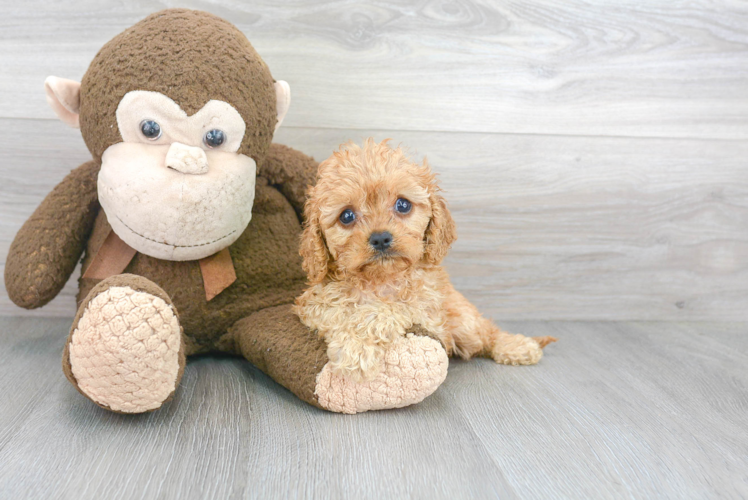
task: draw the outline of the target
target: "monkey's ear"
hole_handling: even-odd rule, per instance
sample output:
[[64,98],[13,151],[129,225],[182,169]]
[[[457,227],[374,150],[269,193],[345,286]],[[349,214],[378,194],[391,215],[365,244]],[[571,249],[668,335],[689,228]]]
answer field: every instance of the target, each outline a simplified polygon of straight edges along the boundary
[[45,91],[48,103],[61,121],[74,128],[79,128],[80,92],[81,84],[78,82],[53,76],[48,76],[45,81]]
[[276,95],[276,99],[277,121],[275,127],[275,131],[277,131],[283,121],[290,106],[290,88],[287,82],[280,80],[274,83]]

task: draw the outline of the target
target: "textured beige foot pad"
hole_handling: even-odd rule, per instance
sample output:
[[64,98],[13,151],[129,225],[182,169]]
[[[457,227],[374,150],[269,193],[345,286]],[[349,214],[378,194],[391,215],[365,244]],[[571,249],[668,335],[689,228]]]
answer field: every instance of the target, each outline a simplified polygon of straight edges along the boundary
[[371,381],[357,384],[351,380],[332,373],[328,363],[318,375],[315,393],[321,406],[330,411],[351,414],[364,412],[370,410],[378,410],[402,407],[418,403],[434,392],[446,378],[448,366],[448,358],[445,350],[439,342],[431,338],[410,334],[393,344],[386,354],[384,371]]
[[71,370],[81,391],[94,401],[113,410],[128,413],[139,413],[158,408],[175,390],[179,369],[179,352],[181,340],[181,332],[177,317],[172,307],[162,299],[154,295],[127,287],[114,286],[96,295],[87,305],[73,333],[68,347]]

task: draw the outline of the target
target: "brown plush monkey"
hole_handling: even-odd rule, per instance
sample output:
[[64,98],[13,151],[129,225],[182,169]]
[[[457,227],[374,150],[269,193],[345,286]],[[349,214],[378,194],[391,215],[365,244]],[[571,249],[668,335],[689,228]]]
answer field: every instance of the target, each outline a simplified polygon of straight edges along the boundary
[[81,83],[51,77],[45,82],[49,103],[64,122],[79,128],[94,159],[75,169],[51,192],[19,231],[10,249],[5,270],[6,287],[13,302],[28,309],[43,306],[59,293],[83,254],[77,311],[63,355],[63,371],[76,388],[99,406],[122,413],[139,413],[159,408],[176,392],[185,364],[185,356],[218,351],[242,355],[303,400],[329,410],[350,413],[403,406],[421,401],[438,387],[446,376],[447,358],[443,346],[422,332],[407,335],[388,352],[386,370],[375,381],[358,384],[332,375],[327,367],[326,345],[291,313],[290,305],[303,288],[305,278],[298,255],[299,221],[306,187],[313,182],[317,165],[311,158],[284,146],[271,144],[273,133],[284,117],[291,99],[287,83],[274,81],[266,65],[241,32],[226,21],[203,12],[175,8],[153,14],[108,42],[93,60]]

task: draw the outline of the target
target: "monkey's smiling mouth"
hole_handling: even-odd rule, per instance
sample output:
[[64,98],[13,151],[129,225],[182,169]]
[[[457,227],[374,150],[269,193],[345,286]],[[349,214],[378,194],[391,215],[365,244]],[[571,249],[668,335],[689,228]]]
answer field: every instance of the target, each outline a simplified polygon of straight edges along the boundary
[[218,242],[231,236],[237,232],[237,230],[234,230],[225,235],[218,238],[214,240],[202,243],[190,245],[178,245],[170,243],[164,241],[160,241],[146,236],[137,232],[128,225],[117,215],[117,219],[128,229],[134,234],[152,242],[163,245],[176,248],[191,248],[205,246],[213,244]]
[[233,243],[243,234],[251,219],[255,193],[256,165],[251,157],[218,151],[205,151],[210,169],[201,175],[177,174],[163,165],[168,147],[131,143],[117,143],[105,151],[97,182],[99,201],[113,229],[123,241],[140,253],[158,259],[170,261],[196,261],[219,252]]

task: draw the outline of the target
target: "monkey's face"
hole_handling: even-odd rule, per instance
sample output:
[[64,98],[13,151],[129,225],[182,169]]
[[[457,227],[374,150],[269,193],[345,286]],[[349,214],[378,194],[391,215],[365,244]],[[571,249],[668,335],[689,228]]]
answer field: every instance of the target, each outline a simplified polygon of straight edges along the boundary
[[233,243],[242,233],[250,221],[255,189],[256,163],[252,158],[237,153],[245,133],[245,121],[231,105],[223,101],[211,100],[195,114],[188,116],[177,103],[160,93],[145,91],[130,91],[121,101],[115,114],[123,142],[112,145],[104,152],[98,180],[99,200],[115,233],[129,245],[144,254],[167,260],[196,260],[211,255]]
[[269,70],[243,34],[229,23],[204,12],[174,9],[155,13],[114,38],[102,48],[92,62],[81,83],[51,77],[46,81],[47,99],[62,121],[79,128],[95,159],[102,160],[98,180],[99,201],[116,235],[142,254],[166,260],[198,260],[228,247],[241,235],[251,220],[257,163],[262,161],[291,101],[287,83],[273,80]]

